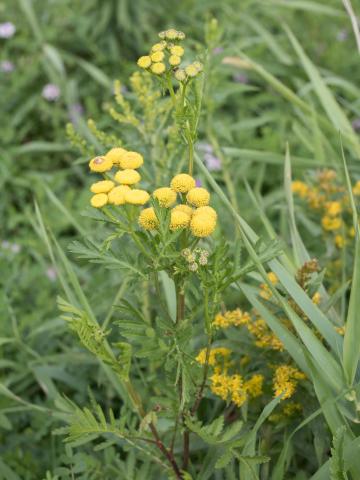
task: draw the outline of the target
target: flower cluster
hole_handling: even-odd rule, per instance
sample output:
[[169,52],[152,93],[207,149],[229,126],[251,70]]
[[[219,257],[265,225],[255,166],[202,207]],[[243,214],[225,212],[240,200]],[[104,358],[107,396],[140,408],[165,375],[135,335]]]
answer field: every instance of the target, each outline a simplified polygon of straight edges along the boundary
[[90,161],[89,166],[91,171],[108,175],[113,168],[118,168],[115,174],[110,180],[108,177],[91,185],[91,192],[95,194],[91,199],[91,205],[96,208],[101,208],[108,204],[119,206],[124,204],[143,205],[150,199],[149,195],[145,190],[133,188],[141,179],[141,177],[137,170],[143,163],[143,158],[140,153],[133,151],[128,151],[119,147],[113,148],[103,156],[99,156],[94,158]]
[[216,328],[220,328],[225,329],[231,326],[235,326],[236,327],[241,325],[245,325],[249,324],[251,318],[249,313],[242,310],[238,308],[232,311],[227,311],[223,313],[218,313],[215,318],[212,325]]
[[[210,235],[214,232],[217,221],[217,215],[215,210],[208,205],[210,201],[210,194],[205,188],[197,187],[195,180],[192,176],[182,173],[177,175],[172,179],[169,187],[161,187],[156,189],[151,195],[155,198],[161,208],[171,208],[170,215],[170,230],[186,229],[189,228],[192,234],[196,237],[206,237]],[[159,224],[154,207],[144,209],[140,214],[139,219],[140,226],[146,230],[155,230]],[[175,205],[179,196],[181,203]],[[203,255],[201,260],[205,260]],[[192,265],[196,264],[195,260]]]
[[207,250],[201,248],[197,248],[192,251],[191,249],[187,248],[181,252],[182,255],[185,259],[188,265],[189,270],[194,272],[198,270],[199,266],[203,266],[207,265],[208,261],[208,258],[209,254]]
[[300,371],[296,368],[292,366],[286,365],[281,365],[276,368],[273,379],[273,386],[275,397],[281,394],[283,395],[282,399],[290,398],[294,394],[299,380],[303,380],[306,378],[305,374]]
[[174,29],[170,29],[159,33],[161,41],[153,45],[148,55],[141,56],[138,60],[137,63],[139,67],[147,70],[153,74],[160,76],[167,73],[174,73],[175,78],[181,82],[185,82],[194,77],[195,77],[202,71],[203,67],[201,63],[196,61],[188,65],[184,68],[180,68],[183,56],[185,52],[184,48],[179,44],[185,37],[184,33]]

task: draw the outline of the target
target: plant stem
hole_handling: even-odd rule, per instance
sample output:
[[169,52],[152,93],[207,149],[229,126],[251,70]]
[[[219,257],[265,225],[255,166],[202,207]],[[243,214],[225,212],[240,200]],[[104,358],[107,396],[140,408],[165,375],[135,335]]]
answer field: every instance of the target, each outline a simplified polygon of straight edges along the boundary
[[203,379],[197,394],[196,397],[194,404],[190,411],[192,417],[195,414],[200,404],[203,394],[207,379],[208,372],[209,368],[209,360],[212,341],[212,337],[210,334],[208,337],[208,343],[207,345],[205,361],[203,375]]

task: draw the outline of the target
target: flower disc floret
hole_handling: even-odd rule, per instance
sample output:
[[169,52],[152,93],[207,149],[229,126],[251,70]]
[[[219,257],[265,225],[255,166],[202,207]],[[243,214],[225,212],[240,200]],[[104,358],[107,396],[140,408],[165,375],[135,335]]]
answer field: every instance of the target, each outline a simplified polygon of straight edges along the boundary
[[164,52],[162,51],[157,51],[151,54],[151,58],[152,62],[161,62],[164,58]]
[[125,202],[129,204],[136,205],[143,205],[148,201],[150,197],[148,193],[144,190],[138,189],[134,189],[127,191],[125,194]]
[[152,62],[151,57],[147,55],[146,56],[142,56],[138,59],[137,64],[140,68],[144,68],[145,69],[149,68]]
[[115,178],[116,181],[121,184],[128,185],[132,185],[137,183],[141,180],[141,176],[140,175],[136,170],[132,169],[124,169],[126,170],[121,170],[116,173]]
[[210,199],[210,195],[208,191],[204,188],[200,187],[195,187],[190,190],[187,194],[187,202],[196,207],[207,206],[209,203]]
[[188,226],[190,222],[190,216],[185,213],[178,210],[172,210],[171,212],[170,225],[170,230],[175,230],[188,227]]
[[103,193],[108,193],[115,185],[116,184],[112,181],[108,180],[104,180],[95,183],[91,185],[90,189],[92,193],[98,194]]
[[100,208],[104,206],[108,203],[108,195],[105,193],[100,193],[93,196],[90,201],[91,205],[96,208]]
[[125,193],[131,189],[128,185],[121,185],[112,189],[108,194],[108,200],[110,204],[117,205],[121,205],[125,204]]
[[163,187],[156,189],[153,193],[153,195],[158,201],[161,206],[166,208],[170,207],[175,203],[176,199],[176,192],[172,189],[168,187]]
[[130,152],[125,152],[121,159],[120,160],[119,164],[122,169],[136,169],[142,166],[143,164],[143,157],[140,153],[133,151],[128,151]]
[[111,169],[113,165],[113,163],[111,159],[107,158],[104,156],[100,156],[93,158],[89,163],[89,167],[91,171],[100,173],[105,172]]
[[205,214],[211,216],[216,222],[217,218],[217,214],[215,210],[212,207],[208,206],[204,206],[197,208],[193,213],[194,217],[196,215],[200,215]]
[[172,66],[178,66],[181,62],[181,57],[176,55],[171,55],[169,58],[169,64]]
[[154,210],[152,207],[142,210],[139,216],[138,222],[140,226],[146,230],[152,230],[156,229],[159,223]]
[[157,74],[155,75],[160,75],[165,72],[166,68],[164,63],[160,62],[156,62],[151,65],[151,69],[152,73]]
[[190,227],[192,234],[196,237],[206,237],[210,235],[214,232],[216,225],[216,220],[212,216],[205,214],[199,214],[191,217]]
[[194,178],[191,176],[187,174],[179,174],[172,178],[170,185],[173,190],[180,193],[187,193],[188,191],[196,187],[196,182]]
[[184,48],[179,45],[175,45],[171,47],[170,50],[171,55],[174,55],[180,57],[184,55]]
[[113,165],[119,165],[122,158],[127,152],[127,150],[123,148],[119,147],[114,147],[116,148],[112,148],[105,156],[107,160],[108,159],[112,161]]

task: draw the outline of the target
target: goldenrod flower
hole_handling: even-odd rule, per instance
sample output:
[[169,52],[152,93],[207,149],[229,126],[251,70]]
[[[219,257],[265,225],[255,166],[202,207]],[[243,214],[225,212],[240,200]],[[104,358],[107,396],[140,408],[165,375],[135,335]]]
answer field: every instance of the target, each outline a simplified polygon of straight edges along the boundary
[[319,305],[321,300],[321,296],[319,292],[316,292],[312,297],[312,302],[317,305]]
[[208,206],[204,206],[197,208],[193,213],[193,215],[200,215],[205,214],[211,216],[216,222],[217,218],[217,214],[215,210],[212,207]]
[[176,199],[176,192],[170,188],[168,187],[162,187],[157,189],[153,192],[153,196],[158,200],[159,204],[163,207],[167,207],[167,208],[171,206],[175,203]]
[[184,52],[184,48],[178,45],[175,45],[171,47],[170,50],[171,55],[174,55],[179,57],[183,56]]
[[306,378],[304,374],[296,368],[291,366],[286,365],[282,365],[276,368],[273,380],[273,385],[274,391],[276,396],[283,394],[282,399],[290,398],[295,392],[298,381]]
[[129,152],[125,152],[121,159],[119,163],[121,168],[126,169],[136,169],[142,166],[143,164],[143,157],[140,153],[133,151],[127,151]]
[[154,210],[152,207],[145,209],[141,211],[138,221],[140,226],[146,230],[152,230],[156,229],[159,223]]
[[117,205],[121,205],[125,204],[125,193],[131,189],[128,185],[121,185],[112,189],[108,194],[108,200],[110,204]]
[[175,77],[178,81],[182,81],[186,80],[186,73],[184,69],[179,69],[175,71]]
[[155,51],[155,52],[151,54],[151,58],[152,62],[162,62],[162,61],[164,58],[164,52],[162,51]]
[[255,345],[260,348],[270,348],[279,351],[283,351],[284,347],[283,343],[280,340],[268,327],[264,319],[260,318],[252,322],[251,321],[246,324],[249,332],[256,337]]
[[180,193],[186,193],[190,190],[194,188],[196,185],[196,183],[195,179],[191,176],[187,174],[179,174],[172,178],[170,185],[173,190]]
[[345,245],[346,241],[344,236],[339,234],[334,236],[336,237],[334,238],[336,247],[340,249],[342,249]]
[[273,272],[269,272],[267,275],[267,277],[271,283],[271,284],[276,285],[277,285],[279,280],[278,279],[277,275]]
[[208,205],[210,200],[210,196],[209,192],[205,189],[201,187],[195,187],[190,190],[187,194],[187,202],[196,207],[199,207]]
[[148,201],[150,197],[148,193],[148,192],[145,191],[140,189],[131,189],[125,193],[125,202],[129,204],[138,205],[143,205]]
[[332,218],[329,216],[325,215],[322,219],[321,222],[324,229],[324,230],[331,231],[340,229],[342,225],[342,220],[340,217],[336,217]]
[[203,214],[198,214],[191,218],[190,226],[192,234],[197,237],[206,237],[210,235],[214,232],[216,225],[216,220],[209,215]]
[[105,156],[106,158],[111,160],[114,166],[115,165],[119,165],[122,158],[127,152],[127,150],[123,148],[119,147],[114,147],[116,148],[112,148]]
[[151,51],[154,52],[163,51],[166,46],[166,41],[162,41],[160,42],[155,44],[151,47]]
[[96,208],[100,208],[104,206],[108,203],[108,195],[105,193],[100,193],[93,196],[90,201],[91,205]]
[[172,210],[171,212],[170,225],[170,230],[175,230],[188,227],[189,223],[190,223],[190,219],[189,215],[185,213],[178,210]]
[[151,65],[151,71],[155,74],[159,75],[165,72],[166,68],[164,63],[160,62],[158,62]]
[[110,160],[112,159],[107,158],[104,156],[100,156],[93,158],[89,163],[90,170],[96,172],[101,172],[99,173],[105,172],[111,169],[114,163]]
[[144,68],[145,69],[149,68],[152,62],[150,56],[146,55],[147,56],[142,56],[138,59],[137,64],[140,68]]
[[91,185],[90,189],[92,193],[98,194],[101,193],[108,193],[114,186],[115,185],[113,181],[108,180],[104,180],[95,183]]
[[181,57],[180,57],[176,55],[171,55],[169,58],[169,64],[172,66],[178,66],[181,62]]
[[291,187],[293,193],[298,194],[301,198],[305,198],[308,192],[309,192],[309,188],[304,182],[300,181],[293,181]]
[[250,317],[249,313],[238,308],[238,309],[231,311],[227,311],[224,313],[218,313],[215,318],[212,325],[216,328],[223,328],[225,329],[231,326],[236,326],[247,325],[250,321]]
[[[228,359],[231,354],[231,350],[227,348],[221,347],[217,347],[219,348],[214,348],[210,349],[208,363],[210,366],[214,366],[219,363],[222,363]],[[204,365],[206,361],[206,350],[208,349],[203,348],[199,353],[196,358],[196,360],[199,364]]]
[[137,183],[141,180],[141,176],[140,175],[136,170],[132,169],[127,169],[123,170],[119,170],[116,174],[114,179],[119,183],[127,185],[132,185]]
[[175,211],[180,211],[187,214],[190,218],[191,217],[193,213],[193,209],[189,206],[184,204],[179,204],[172,209]]
[[325,204],[325,208],[329,216],[334,217],[340,214],[342,209],[340,202],[336,201],[331,201],[333,202],[328,202]]
[[244,388],[247,393],[250,397],[255,398],[263,394],[262,388],[264,380],[264,376],[260,374],[256,374],[252,376],[250,380],[249,380],[244,383]]

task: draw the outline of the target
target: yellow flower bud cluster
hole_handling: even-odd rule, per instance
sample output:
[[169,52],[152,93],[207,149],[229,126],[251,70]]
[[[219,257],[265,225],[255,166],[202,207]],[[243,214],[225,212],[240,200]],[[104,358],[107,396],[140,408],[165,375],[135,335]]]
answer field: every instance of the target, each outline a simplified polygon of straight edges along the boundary
[[[175,176],[171,181],[169,187],[161,187],[156,189],[152,195],[162,208],[169,208],[173,207],[170,213],[170,230],[174,231],[176,230],[189,228],[192,234],[196,237],[206,237],[212,234],[215,230],[217,219],[216,211],[208,205],[210,201],[210,193],[204,188],[196,187],[195,179],[192,176],[182,173]],[[159,224],[155,212],[153,208],[148,208],[141,212],[139,216],[139,225],[146,230],[153,230],[157,228]],[[175,205],[179,195],[182,203]]]
[[148,55],[141,56],[137,62],[138,66],[156,75],[161,75],[167,71],[178,68],[181,63],[183,56],[185,52],[183,47],[177,43],[185,38],[185,34],[183,32],[179,32],[173,29],[172,29],[159,33],[161,41],[153,45]]
[[143,165],[143,157],[140,153],[133,151],[129,151],[120,147],[114,147],[103,156],[99,156],[92,159],[89,164],[90,171],[104,174],[111,171],[114,167],[118,169],[112,180],[108,179],[99,181],[91,185],[90,190],[94,194],[90,202],[93,207],[100,208],[108,204],[117,206],[126,204],[143,205],[150,199],[149,195],[145,190],[131,188],[141,180],[141,177],[137,170]]
[[276,368],[273,379],[273,385],[274,395],[277,396],[283,394],[282,400],[291,397],[295,393],[299,380],[303,380],[306,378],[305,374],[296,368],[288,365],[283,364]]
[[216,328],[220,328],[225,329],[231,326],[235,326],[235,327],[243,325],[247,325],[251,319],[249,313],[238,308],[238,309],[231,311],[227,311],[224,313],[218,313],[215,318],[212,325]]

